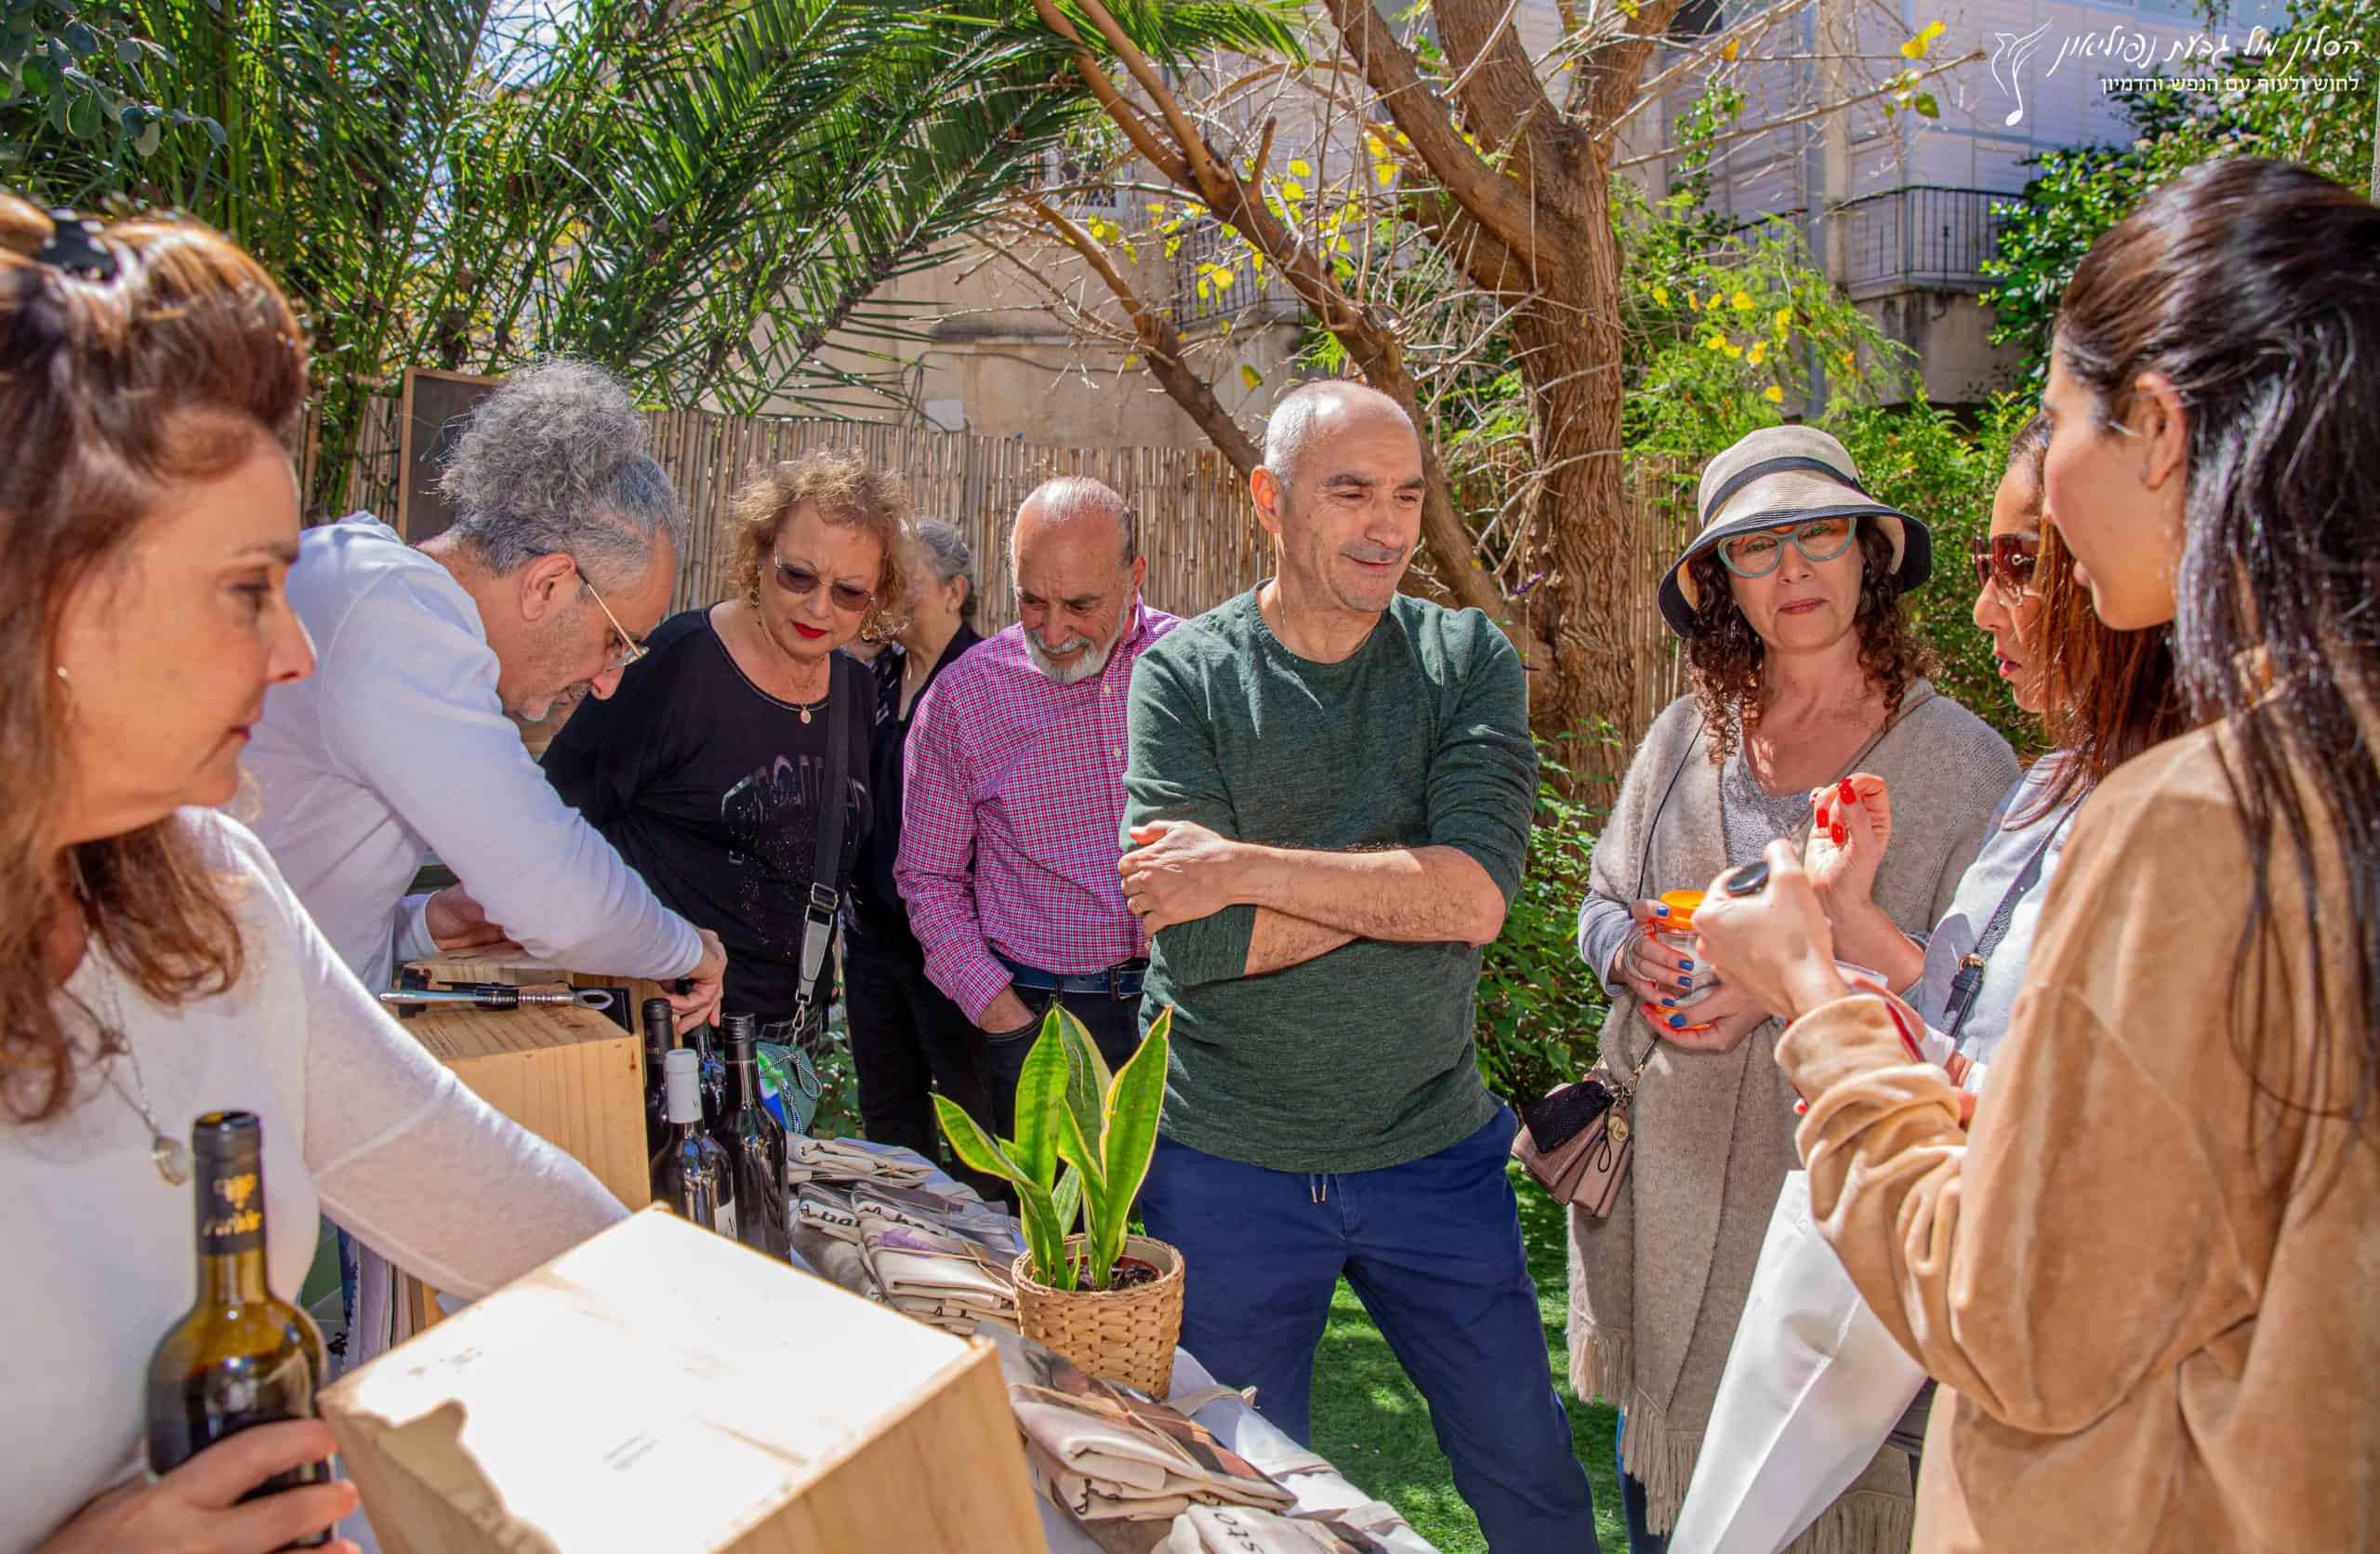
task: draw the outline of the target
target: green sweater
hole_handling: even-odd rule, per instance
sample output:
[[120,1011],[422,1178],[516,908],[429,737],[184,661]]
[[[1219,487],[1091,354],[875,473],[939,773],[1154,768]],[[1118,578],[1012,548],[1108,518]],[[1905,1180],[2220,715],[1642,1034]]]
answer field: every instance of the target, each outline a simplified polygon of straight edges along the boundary
[[[1527,728],[1525,675],[1514,649],[1483,614],[1398,596],[1363,646],[1342,663],[1316,663],[1290,653],[1264,624],[1252,590],[1188,622],[1146,650],[1131,676],[1125,830],[1158,818],[1189,819],[1247,843],[1326,852],[1455,846],[1479,861],[1510,903],[1522,874],[1536,791],[1536,757]],[[1211,1154],[1285,1172],[1349,1173],[1408,1163],[1457,1144],[1489,1121],[1497,1106],[1477,1075],[1472,1037],[1481,951],[1462,943],[1407,944],[1360,939],[1302,963],[1256,977],[1243,975],[1256,909],[1241,904],[1155,936],[1143,1005],[1144,1021],[1172,1005],[1171,1057],[1162,1127],[1167,1137]]]

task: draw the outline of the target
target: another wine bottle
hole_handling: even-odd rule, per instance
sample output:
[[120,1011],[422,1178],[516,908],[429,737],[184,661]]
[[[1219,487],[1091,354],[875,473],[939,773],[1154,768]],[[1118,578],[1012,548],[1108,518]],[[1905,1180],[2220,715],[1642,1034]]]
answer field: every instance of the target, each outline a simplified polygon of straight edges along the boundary
[[716,1133],[720,1119],[725,1109],[725,1063],[718,1050],[718,1036],[713,1027],[706,1023],[692,1031],[691,1042],[698,1056],[699,1092],[705,1125]]
[[729,1158],[703,1122],[696,1052],[680,1047],[666,1055],[665,1074],[670,1136],[652,1162],[653,1196],[692,1223],[734,1240],[737,1235],[737,1207]]
[[729,1152],[738,1208],[736,1240],[772,1256],[784,1257],[789,1249],[787,1214],[787,1146],[783,1127],[763,1105],[757,1056],[757,1023],[750,1014],[731,1014],[724,1018],[727,1072],[727,1107],[715,1136]]
[[[195,1120],[196,1298],[190,1311],[165,1334],[152,1355],[146,1379],[147,1454],[151,1471],[163,1475],[230,1435],[256,1426],[315,1416],[314,1392],[327,1374],[321,1335],[302,1308],[274,1296],[268,1285],[259,1120],[250,1111],[205,1113]],[[247,1493],[243,1500],[330,1481],[329,1464],[318,1461],[272,1476]],[[331,1541],[328,1530],[296,1547],[320,1547]]]
[[675,1047],[674,1016],[670,1002],[664,997],[645,1000],[641,1008],[645,1040],[645,1123],[648,1159],[658,1153],[669,1135],[664,1071],[666,1054]]

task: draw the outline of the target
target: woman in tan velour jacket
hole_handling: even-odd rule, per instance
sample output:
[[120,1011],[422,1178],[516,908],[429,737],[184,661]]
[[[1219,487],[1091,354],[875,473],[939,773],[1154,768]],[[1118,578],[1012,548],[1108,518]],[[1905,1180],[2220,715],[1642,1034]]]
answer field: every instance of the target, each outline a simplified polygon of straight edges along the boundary
[[1960,1130],[1953,1087],[1903,1049],[1903,1012],[1839,980],[1825,918],[1791,847],[1771,847],[1766,888],[1698,911],[1704,950],[1727,977],[1792,1020],[1776,1058],[1809,1107],[1799,1131],[1817,1216],[1868,1302],[1942,1386],[1924,1460],[1915,1545],[1922,1550],[2341,1550],[2380,1547],[2380,209],[2341,186],[2283,164],[2239,159],[2202,165],[2164,186],[2093,247],[2064,299],[2044,406],[2056,423],[2045,467],[2049,508],[2111,629],[2174,623],[2177,659],[2201,727],[2119,768],[2084,805],[2048,897],[2023,992],[1971,1134]]

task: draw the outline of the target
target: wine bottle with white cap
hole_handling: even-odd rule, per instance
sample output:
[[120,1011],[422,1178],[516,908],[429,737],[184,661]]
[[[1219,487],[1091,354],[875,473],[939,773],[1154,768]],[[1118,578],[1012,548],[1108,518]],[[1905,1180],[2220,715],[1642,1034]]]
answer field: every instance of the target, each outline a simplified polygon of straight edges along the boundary
[[738,1235],[734,1182],[727,1154],[704,1123],[697,1053],[679,1047],[665,1056],[665,1080],[669,1136],[652,1162],[653,1196],[693,1223],[734,1240]]

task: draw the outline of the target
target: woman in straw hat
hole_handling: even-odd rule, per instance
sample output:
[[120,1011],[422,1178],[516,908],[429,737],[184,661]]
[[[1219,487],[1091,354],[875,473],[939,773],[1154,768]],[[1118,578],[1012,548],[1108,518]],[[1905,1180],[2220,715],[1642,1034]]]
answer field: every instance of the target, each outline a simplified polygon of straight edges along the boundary
[[1794,1017],[1777,1057],[1810,1105],[1801,1128],[1817,1224],[1890,1333],[1939,1381],[1920,1488],[1920,1547],[1950,1553],[2023,1548],[2334,1550],[2380,1547],[2380,1321],[2372,1278],[2380,1251],[2380,626],[2372,604],[2380,589],[2380,210],[2360,193],[2287,164],[2238,158],[2200,164],[2162,185],[2090,248],[2063,297],[2043,401],[2055,427],[2043,467],[2048,510],[2105,626],[2135,631],[2167,625],[2194,729],[2111,772],[2079,813],[1976,1124],[1961,1130],[1947,1075],[1903,1059],[1904,1014],[1839,980],[1827,923],[1799,858],[1775,848],[1765,887],[1726,900],[1697,924],[1739,979]]
[[[1633,1169],[1607,1219],[1572,1212],[1570,1342],[1573,1385],[1622,1409],[1620,1459],[1633,1550],[1660,1549],[1683,1499],[1782,1178],[1795,1167],[1793,1095],[1771,1062],[1778,1028],[1759,1005],[1656,938],[1662,891],[1700,886],[1725,867],[1755,859],[1774,838],[1802,835],[1812,815],[1811,793],[1865,771],[1891,785],[1898,826],[1871,896],[1902,929],[1923,932],[1945,912],[2018,764],[2004,740],[1924,680],[1929,662],[1901,602],[1931,571],[1931,536],[1923,522],[1868,497],[1842,444],[1815,428],[1778,426],[1749,434],[1707,466],[1699,491],[1702,527],[1661,583],[1663,617],[1686,642],[1693,691],[1662,712],[1638,750],[1595,853],[1578,942],[1614,995],[1600,1049],[1622,1074],[1639,1069]],[[1860,1551],[1907,1548],[1911,1525],[1910,1474],[1899,1452],[1887,1450],[1807,1534],[1808,1547]]]

